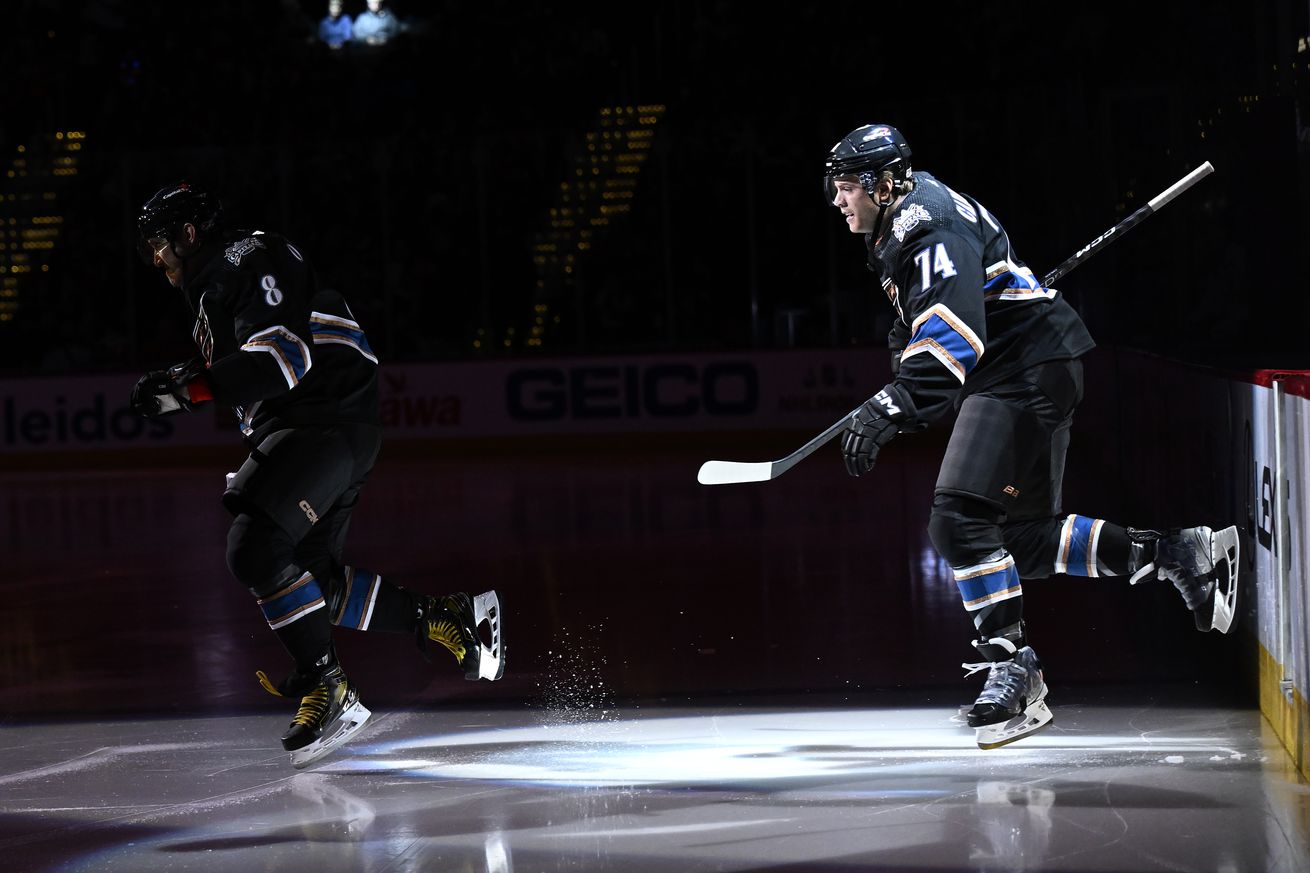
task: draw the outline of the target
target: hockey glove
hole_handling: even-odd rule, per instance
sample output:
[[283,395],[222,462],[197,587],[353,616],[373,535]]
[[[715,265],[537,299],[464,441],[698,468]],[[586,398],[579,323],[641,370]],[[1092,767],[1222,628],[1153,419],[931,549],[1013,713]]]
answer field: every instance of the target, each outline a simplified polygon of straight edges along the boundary
[[199,403],[213,398],[203,360],[198,358],[162,371],[150,371],[134,385],[129,405],[133,411],[147,418],[161,417],[194,410]]
[[857,477],[871,470],[881,448],[887,444],[912,417],[913,407],[905,393],[893,383],[887,386],[853,413],[841,439],[841,450],[847,471],[852,476]]

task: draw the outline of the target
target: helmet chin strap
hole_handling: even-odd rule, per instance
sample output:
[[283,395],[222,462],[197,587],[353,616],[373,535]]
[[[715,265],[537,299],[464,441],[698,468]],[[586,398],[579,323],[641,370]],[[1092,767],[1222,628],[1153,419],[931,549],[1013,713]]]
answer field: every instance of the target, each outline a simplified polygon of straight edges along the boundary
[[190,261],[198,255],[204,246],[204,242],[197,237],[195,243],[189,245],[170,236],[168,240],[169,251],[179,260],[181,271],[181,280],[177,288],[185,294],[185,285]]
[[169,237],[169,248],[173,255],[182,263],[184,268],[189,260],[197,255],[204,246],[204,241],[202,241],[197,233],[194,243],[188,243]]
[[908,193],[914,186],[907,180],[898,180],[892,177],[892,187],[886,198],[880,200],[877,194],[877,182],[872,173],[865,172],[859,175],[859,179],[863,188],[878,209],[872,232],[872,237],[875,241],[881,238],[885,216],[887,211],[901,195]]
[[888,209],[896,201],[897,195],[894,190],[885,200],[880,200],[875,196],[871,194],[871,198],[878,209],[872,232],[874,241],[881,239],[885,215]]

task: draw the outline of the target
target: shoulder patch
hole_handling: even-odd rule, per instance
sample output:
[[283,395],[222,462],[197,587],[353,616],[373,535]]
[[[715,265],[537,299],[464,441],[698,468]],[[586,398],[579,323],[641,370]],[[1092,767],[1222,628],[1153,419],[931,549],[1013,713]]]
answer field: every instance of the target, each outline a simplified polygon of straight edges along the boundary
[[931,221],[931,214],[920,204],[915,203],[900,212],[893,221],[892,230],[897,240],[903,242],[907,233],[921,222]]
[[234,243],[225,250],[225,258],[234,266],[239,266],[242,259],[251,252],[265,247],[264,242],[255,236],[251,236]]

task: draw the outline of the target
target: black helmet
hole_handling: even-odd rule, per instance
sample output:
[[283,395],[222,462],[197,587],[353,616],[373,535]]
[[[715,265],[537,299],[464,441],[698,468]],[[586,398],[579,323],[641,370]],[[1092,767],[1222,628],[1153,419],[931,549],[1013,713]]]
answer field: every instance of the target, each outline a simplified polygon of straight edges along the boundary
[[839,176],[856,176],[863,188],[872,196],[879,177],[885,170],[892,173],[896,194],[904,193],[904,182],[911,173],[911,150],[906,139],[896,128],[883,124],[869,124],[851,131],[832,148],[826,160],[824,186],[827,199],[830,203],[836,194],[832,180]]
[[163,238],[173,244],[176,235],[185,224],[191,224],[196,228],[198,237],[209,234],[219,225],[222,213],[221,204],[217,197],[188,181],[181,181],[161,189],[151,196],[142,207],[137,220],[138,236],[143,255],[149,264],[153,257],[153,251],[147,257],[147,240]]

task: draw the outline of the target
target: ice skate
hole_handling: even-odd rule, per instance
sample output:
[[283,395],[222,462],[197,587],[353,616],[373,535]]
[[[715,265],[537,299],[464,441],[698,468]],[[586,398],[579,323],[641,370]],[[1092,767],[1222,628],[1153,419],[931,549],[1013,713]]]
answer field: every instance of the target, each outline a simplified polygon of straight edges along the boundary
[[1154,555],[1136,569],[1130,581],[1135,584],[1154,571],[1158,579],[1170,581],[1180,593],[1193,616],[1197,630],[1229,632],[1234,622],[1239,570],[1240,547],[1236,526],[1217,531],[1201,526],[1166,532],[1128,530],[1138,549],[1147,550],[1153,545]]
[[301,769],[322,758],[343,744],[362,728],[372,714],[361,702],[356,689],[339,665],[334,662],[317,680],[295,673],[276,687],[261,670],[257,674],[263,687],[278,696],[293,696],[303,692],[300,706],[288,729],[281,738],[282,745],[290,754],[292,766]]
[[967,724],[975,729],[979,749],[992,749],[1012,743],[1050,724],[1054,718],[1045,702],[1047,690],[1036,654],[1031,647],[1018,648],[1009,640],[999,636],[984,643],[974,642],[975,647],[999,647],[1012,657],[1005,660],[961,664],[967,671],[966,676],[985,669],[990,669],[983,688],[974,706],[966,715]]
[[[497,592],[493,590],[472,597],[462,592],[441,596],[427,596],[423,601],[416,631],[420,649],[426,655],[428,641],[439,643],[453,654],[468,680],[484,679],[494,681],[502,678],[505,668],[505,655],[502,628],[502,613]],[[480,631],[485,623],[490,641],[485,641]]]

